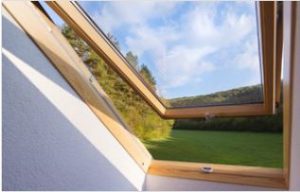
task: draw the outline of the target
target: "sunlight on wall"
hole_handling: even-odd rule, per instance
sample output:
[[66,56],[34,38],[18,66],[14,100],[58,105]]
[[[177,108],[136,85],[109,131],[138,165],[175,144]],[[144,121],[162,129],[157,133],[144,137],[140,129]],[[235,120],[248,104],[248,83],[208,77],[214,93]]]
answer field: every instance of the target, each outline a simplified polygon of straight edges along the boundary
[[[96,149],[109,160],[110,163],[115,167],[134,185],[137,183],[136,180],[142,180],[138,183],[142,183],[144,178],[142,177],[136,177],[142,174],[135,171],[128,171],[126,164],[128,164],[128,161],[134,161],[130,157],[126,158],[119,153],[111,153],[120,147],[115,145],[119,144],[115,142],[110,141],[116,139],[111,136],[111,138],[101,138],[101,130],[107,133],[104,135],[111,135],[107,129],[103,129],[96,132],[92,127],[95,127],[94,123],[98,121],[100,123],[98,119],[94,116],[95,121],[84,121],[81,114],[90,113],[90,111],[82,111],[74,110],[74,104],[78,105],[82,105],[83,101],[75,97],[42,74],[23,61],[15,55],[6,49],[4,47],[2,50],[4,55],[16,66],[18,70],[24,74],[36,88],[40,90],[40,91],[65,117],[65,118],[69,120],[91,144],[93,144]],[[62,103],[61,98],[67,98]],[[87,107],[83,110],[89,110]],[[141,186],[136,186],[139,188]]]

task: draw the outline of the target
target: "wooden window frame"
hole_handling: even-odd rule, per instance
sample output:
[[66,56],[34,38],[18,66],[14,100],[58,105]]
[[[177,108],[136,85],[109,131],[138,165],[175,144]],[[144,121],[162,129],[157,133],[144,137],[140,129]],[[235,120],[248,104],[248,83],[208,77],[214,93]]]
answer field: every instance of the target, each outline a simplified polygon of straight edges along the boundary
[[[230,165],[226,165],[165,161],[152,160],[152,157],[145,147],[140,143],[136,137],[132,135],[121,120],[119,115],[113,107],[108,97],[98,84],[90,80],[92,75],[73,49],[62,35],[60,31],[49,19],[45,14],[30,2],[24,1],[6,1],[1,4],[13,17],[27,34],[37,45],[45,55],[90,108],[99,119],[109,130],[142,169],[149,174],[167,176],[210,181],[239,184],[288,189],[290,168],[290,142],[291,112],[292,78],[293,63],[290,59],[293,52],[293,38],[294,36],[293,29],[288,28],[295,22],[295,9],[291,6],[284,7],[286,15],[290,14],[290,23],[285,22],[285,34],[284,36],[286,48],[285,53],[285,72],[283,81],[284,105],[284,165],[282,169]],[[201,168],[205,166],[210,166],[215,170],[211,173],[205,173],[201,172]]]
[[151,155],[144,146],[131,132],[122,120],[116,109],[113,106],[109,98],[97,82],[90,77],[94,77],[89,70],[62,34],[59,28],[53,24],[47,16],[31,2],[27,1],[5,1],[1,3],[8,12],[18,23],[27,34],[40,49],[49,60],[81,98],[88,106],[97,117],[109,130],[128,153],[145,172],[147,171],[152,159]]
[[[262,58],[261,58],[263,77],[263,87],[264,103],[232,105],[228,105],[189,107],[174,107],[170,108],[165,106],[154,92],[137,73],[121,54],[114,47],[105,36],[98,27],[84,12],[75,2],[63,1],[49,1],[48,4],[73,30],[93,48],[95,52],[105,59],[105,60],[130,86],[134,88],[137,92],[161,117],[166,119],[179,118],[195,118],[204,117],[210,114],[217,116],[248,116],[267,115],[275,113],[275,92],[277,89],[275,85],[276,74],[276,69],[280,71],[280,69],[276,68],[276,44],[277,40],[276,35],[277,26],[276,13],[276,2],[259,2],[258,13],[259,20],[261,24],[259,28],[261,32],[260,42],[261,46]],[[277,59],[281,61],[281,57]]]

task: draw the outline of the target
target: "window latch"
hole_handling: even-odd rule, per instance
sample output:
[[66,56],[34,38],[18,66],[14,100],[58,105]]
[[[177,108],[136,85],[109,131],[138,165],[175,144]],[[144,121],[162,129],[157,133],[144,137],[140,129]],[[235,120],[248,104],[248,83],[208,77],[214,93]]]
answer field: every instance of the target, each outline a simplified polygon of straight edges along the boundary
[[213,172],[213,168],[209,166],[205,166],[201,168],[201,171],[205,173],[212,173]]

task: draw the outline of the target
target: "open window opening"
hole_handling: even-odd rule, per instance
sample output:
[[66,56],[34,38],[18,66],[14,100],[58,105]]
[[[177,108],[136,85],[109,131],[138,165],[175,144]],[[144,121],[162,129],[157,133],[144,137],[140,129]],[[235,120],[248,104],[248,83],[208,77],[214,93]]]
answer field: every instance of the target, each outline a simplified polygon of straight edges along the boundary
[[[282,168],[283,151],[282,128],[282,102],[279,102],[276,115],[251,117],[223,117],[219,118],[209,114],[205,118],[199,119],[188,119],[166,120],[161,119],[135,91],[123,80],[119,76],[106,62],[103,58],[96,53],[76,32],[55,14],[52,10],[47,7],[48,11],[52,11],[51,16],[56,23],[60,26],[62,33],[76,52],[92,73],[95,79],[101,86],[110,98],[130,129],[138,138],[142,140],[147,148],[156,160],[161,160],[210,163]],[[221,97],[232,96],[237,100],[239,98],[254,99],[259,95],[258,99],[262,99],[261,90],[261,84],[256,86],[244,87],[205,96],[210,100]],[[155,79],[149,69],[145,65],[141,65],[137,56],[133,55],[130,49],[124,58],[134,64],[136,72],[143,77],[146,82],[152,82],[152,88],[156,89]],[[116,48],[121,45],[117,38],[108,32],[107,36]]]
[[[96,80],[101,86],[110,98],[114,105],[120,113],[131,131],[142,141],[155,159],[160,160],[209,163],[265,167],[282,168],[283,152],[282,125],[282,100],[278,105],[277,111],[276,115],[249,117],[215,117],[207,114],[206,118],[192,119],[162,120],[148,105],[106,62],[103,58],[96,53],[76,32],[55,14],[52,10],[47,7],[48,11],[52,11],[51,16],[55,22],[59,25],[63,34],[78,55],[90,70]],[[238,100],[238,98],[255,99],[262,89],[260,85],[238,88],[233,90],[223,91],[221,95],[229,95]],[[141,65],[137,56],[132,55],[132,51],[130,49],[124,58],[134,64],[136,72],[148,82],[156,82],[153,76],[147,66]],[[120,43],[117,37],[108,32],[107,35],[115,47],[119,47]],[[221,97],[216,93],[205,97],[212,100]],[[156,90],[156,85],[152,83],[152,88]]]
[[[68,25],[60,25],[62,32],[65,36],[76,52],[87,65],[94,77],[90,77],[91,82],[95,81],[101,85],[113,102],[115,106],[124,117],[125,121],[137,136],[144,141],[145,145],[156,159],[206,163],[212,163],[236,165],[261,166],[257,168],[242,167],[241,170],[248,170],[249,172],[243,174],[238,169],[230,173],[229,169],[234,169],[235,166],[229,167],[215,166],[214,170],[216,174],[221,174],[230,175],[225,182],[229,182],[231,175],[243,176],[251,178],[254,185],[253,177],[257,177],[256,185],[281,187],[285,185],[283,180],[281,169],[269,169],[260,167],[282,167],[282,123],[280,109],[281,105],[279,101],[277,112],[275,116],[257,117],[241,117],[237,118],[233,116],[243,116],[244,114],[233,115],[231,112],[227,113],[228,105],[223,115],[216,116],[230,116],[227,118],[217,118],[214,113],[206,113],[199,115],[188,115],[183,117],[201,117],[205,116],[205,119],[175,119],[175,122],[161,119],[158,115],[165,116],[159,113],[157,114],[151,110],[144,100],[144,96],[138,97],[136,87],[131,88],[132,85],[127,80],[128,84],[119,77],[124,77],[120,71],[115,72],[116,68],[110,65],[109,58],[103,56],[100,52],[95,50],[96,45],[91,46],[91,42],[87,41],[76,27],[74,23],[68,23]],[[245,156],[235,162],[230,162],[216,158],[212,161],[196,157],[199,154],[209,157],[218,154],[226,153],[231,154],[227,150],[238,152],[238,147],[242,150],[246,151],[245,146],[250,148]],[[137,62],[136,55],[132,55],[128,54],[127,60],[131,60],[136,62],[137,66],[141,66],[135,73],[148,80],[143,81],[154,82],[150,70],[141,64]],[[177,149],[184,153],[188,150],[182,149],[178,147],[190,147],[184,142],[193,140],[195,143],[202,140],[206,145],[200,146],[191,144],[193,150],[189,153],[197,154],[192,158],[184,154],[175,154],[178,152],[169,149]],[[167,165],[173,166],[177,162],[154,161],[149,172],[156,173],[161,168],[171,169]],[[264,155],[265,151],[272,152],[274,163],[262,163],[254,164],[262,160],[266,160],[262,156],[251,153],[253,150]],[[199,168],[199,164],[188,164],[188,167],[176,164],[172,169],[170,174],[183,169],[192,169],[192,172]],[[233,92],[250,93],[246,91],[252,87],[230,90],[226,92]],[[138,133],[147,129],[155,131],[145,137]],[[114,50],[118,43],[118,39],[111,34],[111,39],[108,43],[115,42]],[[171,128],[179,130],[183,126],[185,133],[176,130],[168,137],[165,136],[170,133]],[[194,124],[197,129],[197,133],[192,131],[187,131],[186,127],[192,127]],[[255,108],[253,115],[269,114],[264,112],[260,113]],[[166,140],[155,141],[161,133]],[[222,125],[224,129],[231,127],[231,131],[225,130],[226,134],[220,130]],[[221,148],[222,144],[227,144],[231,141],[232,145]],[[57,22],[58,16],[51,15],[54,22]],[[235,132],[240,128],[244,129],[240,135]],[[52,8],[59,5],[55,3],[48,3]],[[172,155],[178,155],[181,159],[172,158]],[[256,129],[265,133],[258,133],[252,132]],[[167,151],[158,151],[166,146],[162,146],[166,145]],[[171,159],[162,156],[170,154]],[[141,119],[136,123],[132,118]],[[271,130],[278,133],[267,134]],[[267,144],[265,149],[258,147]],[[208,142],[214,142],[216,151],[213,150],[213,143]],[[240,147],[238,142],[242,143],[245,145]],[[253,128],[258,124],[264,128],[257,127]],[[185,136],[185,138],[177,137],[177,135]],[[246,125],[251,126],[247,131]],[[250,156],[255,157],[251,162]],[[153,82],[152,89],[156,89]],[[263,104],[257,104],[265,106],[265,99]],[[273,78],[272,82],[276,80],[274,75]],[[265,98],[265,92],[263,92],[263,98]],[[210,129],[210,131],[202,131],[206,129]],[[209,106],[208,108],[215,107],[219,106]],[[53,10],[59,11],[57,7]],[[235,131],[234,125],[238,127]],[[208,179],[217,180],[219,179],[207,178]],[[43,3],[43,7],[48,6]],[[205,151],[210,153],[208,156]],[[258,181],[265,181],[266,178],[266,183]],[[211,129],[217,129],[212,132]],[[178,141],[184,141],[179,144]],[[244,141],[250,141],[248,144]],[[178,117],[183,118],[180,114]],[[191,110],[187,108],[183,110]],[[272,123],[277,126],[275,128]],[[252,133],[248,132],[251,129]],[[236,154],[231,155],[236,157]],[[62,20],[59,21],[63,24]]]
[[[60,24],[64,35],[111,99],[135,135],[142,140],[155,159],[164,160],[226,164],[282,168],[283,154],[283,145],[282,132],[283,128],[282,117],[282,100],[278,103],[275,115],[250,117],[216,117],[212,114],[207,114],[205,119],[186,119],[162,120],[147,104],[106,62],[104,58],[100,56],[70,27],[61,20],[55,22]],[[235,70],[242,76],[255,76],[257,85],[241,87],[204,96],[189,97],[184,101],[180,99],[172,99],[168,101],[183,101],[176,104],[186,107],[190,101],[195,103],[200,102],[231,104],[252,102],[257,103],[263,102],[263,94],[259,56],[259,33],[256,19],[257,8],[254,2],[242,5],[231,3],[212,5],[204,3],[199,5],[200,10],[187,8],[174,18],[171,17],[169,23],[176,19],[183,17],[196,11],[200,14],[219,14],[225,18],[222,24],[215,24],[216,29],[224,29],[219,33],[223,33],[230,27],[235,27],[239,30],[239,22],[246,22],[250,27],[249,31],[240,39],[228,39],[228,45],[213,54],[207,55],[214,58],[218,55],[225,54],[225,65],[219,67],[224,74],[219,81],[227,81],[226,77],[230,76],[225,69],[227,66],[229,71]],[[117,20],[117,16],[122,13],[118,12],[121,7],[131,10],[137,5],[117,3],[82,3],[85,11],[101,25],[107,29],[106,33],[102,32],[116,49],[118,49],[126,60],[135,71],[153,90],[160,89],[156,82],[157,74],[153,75],[150,69],[152,65],[142,64],[138,56],[127,46],[126,54],[122,53],[121,46],[126,46],[126,41],[131,38],[130,32],[134,26],[139,28],[139,23],[129,20]],[[206,85],[215,88],[211,82],[216,76],[217,72],[208,74]],[[118,22],[115,30],[108,26],[108,20]],[[240,58],[239,62],[228,66],[233,57]],[[249,68],[240,70],[238,65],[244,62]],[[238,82],[243,81],[237,75],[230,78]],[[114,36],[112,31],[122,31],[122,35]],[[249,42],[252,42],[251,50],[246,51],[241,48],[250,46]],[[235,17],[235,24],[226,24]],[[106,19],[106,9],[111,10]],[[162,27],[171,27],[168,25],[158,26],[158,30]],[[192,55],[183,52],[185,58]],[[144,52],[143,58],[151,57]],[[121,28],[125,25],[132,25],[125,29]],[[234,8],[237,13],[229,14]],[[185,4],[180,4],[179,7],[190,6]],[[174,79],[179,78],[180,74],[176,74]],[[211,25],[218,21],[211,20]],[[183,93],[180,88],[176,93]],[[194,69],[188,64],[187,68]],[[136,42],[140,46],[144,43]],[[120,43],[119,38],[125,41]],[[231,53],[227,50],[236,50]],[[222,12],[218,9],[225,8]],[[254,70],[249,73],[250,68]],[[146,7],[151,6],[145,3]],[[191,89],[191,86],[184,85]],[[232,33],[237,31],[233,29]],[[243,37],[246,42],[242,41]],[[151,22],[159,22],[155,20]]]

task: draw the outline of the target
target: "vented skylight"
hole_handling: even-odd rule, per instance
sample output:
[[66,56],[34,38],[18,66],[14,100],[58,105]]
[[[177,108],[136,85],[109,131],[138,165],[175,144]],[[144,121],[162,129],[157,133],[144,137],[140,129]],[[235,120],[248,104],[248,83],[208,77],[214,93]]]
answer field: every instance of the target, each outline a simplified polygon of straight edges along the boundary
[[80,2],[80,5],[129,62],[141,75],[147,83],[159,97],[167,107],[178,107],[235,104],[263,103],[263,94],[261,80],[259,34],[255,2],[167,2],[131,1],[125,2],[113,1],[111,2]]

